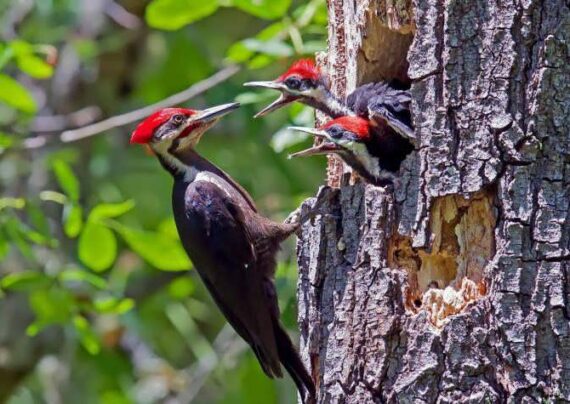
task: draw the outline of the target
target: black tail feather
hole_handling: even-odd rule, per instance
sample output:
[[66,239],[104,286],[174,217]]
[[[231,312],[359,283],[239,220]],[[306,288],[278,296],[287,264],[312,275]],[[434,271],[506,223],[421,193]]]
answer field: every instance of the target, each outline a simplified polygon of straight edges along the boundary
[[308,404],[315,403],[316,397],[316,391],[314,383],[310,375],[307,371],[296,349],[288,335],[279,323],[277,319],[274,324],[274,332],[276,339],[278,350],[279,358],[281,362],[294,381],[301,396],[304,404]]

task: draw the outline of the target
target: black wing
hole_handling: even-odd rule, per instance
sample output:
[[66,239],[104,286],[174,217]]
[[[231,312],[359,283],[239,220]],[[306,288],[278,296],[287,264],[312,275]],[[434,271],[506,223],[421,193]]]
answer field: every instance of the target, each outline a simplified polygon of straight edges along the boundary
[[185,189],[183,218],[176,217],[181,240],[195,266],[215,301],[229,322],[243,339],[252,347],[265,373],[270,377],[282,377],[272,315],[271,302],[267,301],[262,275],[257,267],[257,260],[253,242],[246,223],[243,208],[235,203],[220,186],[208,181],[195,181]]
[[375,83],[370,83],[359,87],[347,97],[347,104],[357,115],[365,117],[380,124],[386,123],[397,132],[404,137],[410,139],[415,139],[415,135],[410,112],[411,98],[409,91],[396,88],[385,82],[379,82]]

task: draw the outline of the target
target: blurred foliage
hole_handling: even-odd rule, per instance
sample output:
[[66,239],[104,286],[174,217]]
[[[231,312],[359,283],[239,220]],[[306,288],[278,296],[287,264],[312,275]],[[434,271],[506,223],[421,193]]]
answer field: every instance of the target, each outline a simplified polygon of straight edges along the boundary
[[[11,354],[2,356],[0,372],[30,372],[9,398],[9,403],[150,403],[154,402],[293,403],[297,394],[290,380],[271,381],[264,376],[253,354],[227,326],[196,275],[179,242],[171,212],[170,196],[171,178],[141,148],[128,146],[128,136],[134,125],[119,127],[75,143],[63,144],[57,140],[61,132],[156,102],[212,75],[226,64],[241,64],[241,72],[187,104],[198,108],[238,99],[244,106],[211,130],[198,147],[201,153],[232,175],[252,194],[263,212],[279,221],[314,191],[324,176],[324,159],[287,161],[286,154],[295,144],[309,142],[283,129],[289,124],[308,125],[313,121],[313,111],[296,105],[273,114],[270,119],[252,120],[253,113],[275,97],[276,93],[243,91],[242,81],[276,78],[295,58],[325,49],[326,13],[325,0],[155,0],[144,2],[133,0],[0,0],[0,317],[3,326],[0,347]],[[294,242],[290,240],[282,253],[276,280],[284,323],[294,332],[296,326]],[[11,312],[15,300],[25,302],[23,316]],[[27,140],[42,138],[46,144],[38,148],[29,148]],[[51,335],[61,335],[46,349],[43,341]]]

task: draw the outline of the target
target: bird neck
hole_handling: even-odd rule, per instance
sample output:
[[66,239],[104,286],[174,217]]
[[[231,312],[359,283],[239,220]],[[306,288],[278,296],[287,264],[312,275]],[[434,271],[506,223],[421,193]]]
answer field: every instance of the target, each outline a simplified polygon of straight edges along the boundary
[[209,177],[213,176],[221,179],[236,191],[244,199],[246,204],[256,213],[257,209],[253,200],[246,190],[231,177],[218,167],[200,155],[191,147],[179,147],[175,142],[166,149],[160,150],[154,149],[162,166],[174,177],[175,181],[179,181],[190,184],[201,177],[208,177],[203,174],[211,174]]
[[352,157],[353,161],[352,163],[362,176],[369,180],[379,177],[381,171],[378,158],[370,153],[366,145],[361,143],[355,143],[350,153]]
[[161,165],[177,180],[182,180],[185,182],[190,183],[194,181],[199,172],[204,171],[214,171],[219,170],[216,166],[201,156],[191,148],[177,148],[177,145],[173,144],[166,150],[155,150]]
[[322,84],[317,87],[317,88],[313,97],[309,97],[305,102],[306,104],[323,112],[333,118],[349,115],[354,115],[354,113],[338,98],[334,95],[326,85]]

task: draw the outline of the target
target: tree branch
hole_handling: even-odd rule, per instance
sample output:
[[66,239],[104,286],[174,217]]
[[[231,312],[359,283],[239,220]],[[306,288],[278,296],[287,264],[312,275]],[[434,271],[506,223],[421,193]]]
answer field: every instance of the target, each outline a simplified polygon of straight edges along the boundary
[[[225,81],[237,73],[240,69],[237,65],[232,65],[221,70],[209,77],[191,86],[185,90],[164,99],[156,103],[119,115],[114,116],[96,123],[83,127],[62,132],[59,138],[63,143],[72,142],[102,133],[114,128],[119,127],[135,122],[144,118],[159,109],[176,105],[187,101],[203,93],[213,87]],[[24,140],[24,148],[31,149],[43,147],[47,142],[47,136],[38,136]]]

